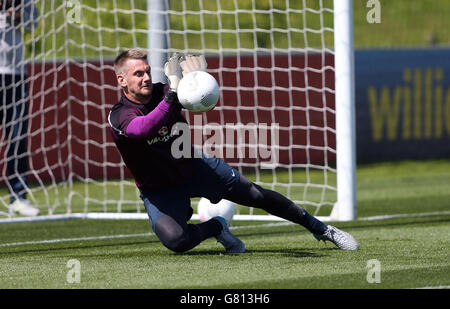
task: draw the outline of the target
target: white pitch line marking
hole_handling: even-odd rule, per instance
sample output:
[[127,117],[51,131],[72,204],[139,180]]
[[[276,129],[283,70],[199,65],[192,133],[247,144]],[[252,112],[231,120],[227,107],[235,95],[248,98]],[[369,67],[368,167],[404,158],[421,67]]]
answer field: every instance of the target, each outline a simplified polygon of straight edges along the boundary
[[[0,244],[0,247],[20,246],[25,245],[43,244],[56,243],[66,242],[85,241],[95,240],[128,238],[135,237],[139,237],[154,236],[154,233],[142,233],[140,234],[131,234],[109,235],[97,236],[74,238],[68,238],[47,240],[19,242],[7,243]],[[364,221],[372,221],[390,219],[397,218],[420,217],[432,216],[441,215],[449,215],[450,211],[443,211],[439,212],[429,212],[425,213],[405,214],[399,214],[379,216],[365,217],[357,218],[357,220]],[[237,226],[233,226],[229,229],[243,229],[248,228],[271,227],[282,226],[295,224],[287,221],[282,222],[270,223],[257,225]],[[63,218],[68,218],[66,217],[60,216]]]
[[65,242],[88,241],[93,240],[116,239],[136,237],[143,237],[156,235],[153,233],[142,233],[140,234],[124,234],[114,235],[92,236],[88,237],[70,238],[66,238],[46,240],[34,241],[17,242],[0,244],[0,247],[19,246],[26,245],[45,244],[60,243]]
[[415,288],[418,289],[450,289],[450,285],[444,285],[442,286],[431,286],[427,287]]
[[[19,242],[6,243],[0,244],[0,247],[23,246],[24,245],[50,244],[55,243],[71,242],[84,241],[98,240],[119,239],[137,237],[144,237],[155,236],[155,233],[142,233],[138,234],[129,234],[109,235],[93,236],[87,237],[67,238],[44,240],[31,241]],[[254,228],[263,227],[272,227],[289,225],[294,224],[289,222],[283,222],[281,223],[272,223],[256,225],[240,226],[233,226],[229,228],[234,230],[238,229]]]

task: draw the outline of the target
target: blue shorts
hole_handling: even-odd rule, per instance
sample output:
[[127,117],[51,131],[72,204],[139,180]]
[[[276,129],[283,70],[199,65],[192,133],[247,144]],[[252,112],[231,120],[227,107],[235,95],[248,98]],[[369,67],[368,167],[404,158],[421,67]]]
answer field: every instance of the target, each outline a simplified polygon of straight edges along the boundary
[[164,189],[141,190],[141,197],[154,230],[156,222],[164,213],[177,221],[181,226],[185,226],[187,221],[189,220],[193,212],[191,205],[190,198],[199,197],[204,197],[208,199],[213,203],[217,203],[227,195],[227,194],[239,180],[240,176],[239,172],[222,160],[204,155],[199,161],[195,172],[191,179],[185,185],[172,187]]

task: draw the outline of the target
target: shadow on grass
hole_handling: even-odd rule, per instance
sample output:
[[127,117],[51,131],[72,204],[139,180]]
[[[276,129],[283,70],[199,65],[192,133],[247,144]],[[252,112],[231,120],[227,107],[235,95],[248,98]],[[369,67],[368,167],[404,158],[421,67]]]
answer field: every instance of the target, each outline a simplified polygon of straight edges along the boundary
[[300,258],[323,257],[328,255],[323,254],[319,254],[311,252],[301,251],[297,249],[288,248],[286,249],[256,249],[248,250],[244,253],[226,253],[220,249],[218,250],[212,250],[190,251],[182,253],[175,253],[176,255],[197,256],[209,256],[213,255],[218,256],[216,255],[233,256],[240,257],[251,254],[263,254],[267,253],[275,255],[280,255],[286,257]]

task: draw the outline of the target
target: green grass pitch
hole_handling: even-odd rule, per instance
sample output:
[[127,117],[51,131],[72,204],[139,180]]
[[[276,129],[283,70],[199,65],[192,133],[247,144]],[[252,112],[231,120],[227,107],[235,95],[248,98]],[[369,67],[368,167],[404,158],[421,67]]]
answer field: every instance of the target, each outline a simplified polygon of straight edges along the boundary
[[[358,220],[351,222],[334,222],[335,225],[353,234],[360,241],[361,249],[355,252],[337,250],[331,243],[318,242],[304,228],[282,222],[234,222],[232,226],[234,233],[246,243],[248,253],[237,255],[225,255],[223,247],[211,238],[185,254],[175,254],[163,247],[153,233],[147,221],[77,220],[0,224],[0,289],[21,288],[126,288],[173,289],[339,289],[375,289],[441,287],[450,287],[450,160],[437,161],[385,163],[359,166],[357,176]],[[68,275],[74,269],[67,263],[74,258],[79,262],[79,282],[69,282]],[[379,262],[379,282],[368,283],[373,277],[368,262],[375,259]],[[406,214],[411,216],[392,217],[379,220],[366,220],[367,217]]]

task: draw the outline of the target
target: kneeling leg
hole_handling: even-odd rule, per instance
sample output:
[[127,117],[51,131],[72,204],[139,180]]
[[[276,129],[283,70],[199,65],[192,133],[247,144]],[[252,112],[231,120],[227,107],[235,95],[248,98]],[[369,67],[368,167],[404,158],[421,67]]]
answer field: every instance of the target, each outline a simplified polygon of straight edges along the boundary
[[181,225],[171,217],[164,214],[155,222],[154,227],[155,234],[156,234],[164,246],[175,252],[185,252],[193,248],[207,238],[218,235],[221,231],[222,227],[218,220],[212,219],[206,222],[198,224],[187,224]]

